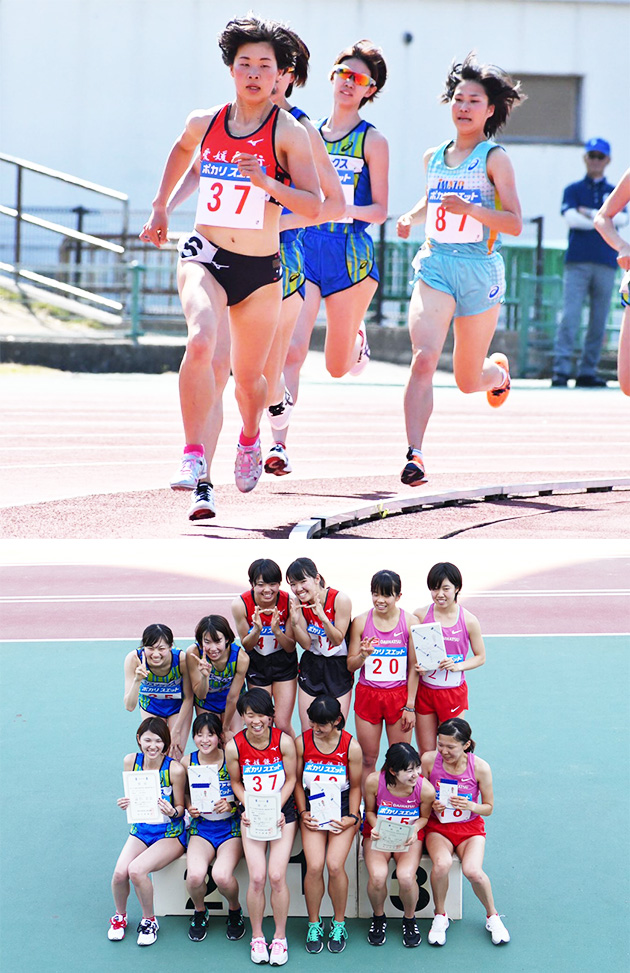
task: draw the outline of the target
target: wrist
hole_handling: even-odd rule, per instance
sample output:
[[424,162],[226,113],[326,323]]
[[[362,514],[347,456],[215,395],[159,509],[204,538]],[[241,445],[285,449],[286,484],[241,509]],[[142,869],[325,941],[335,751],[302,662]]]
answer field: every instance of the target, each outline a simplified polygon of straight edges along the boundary
[[402,707],[403,711],[413,713],[415,712],[415,708],[412,704],[408,704]]

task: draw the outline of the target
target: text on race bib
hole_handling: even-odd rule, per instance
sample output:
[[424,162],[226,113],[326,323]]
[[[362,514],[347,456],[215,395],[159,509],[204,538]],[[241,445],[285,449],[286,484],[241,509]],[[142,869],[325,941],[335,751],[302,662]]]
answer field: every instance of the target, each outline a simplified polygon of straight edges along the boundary
[[[355,175],[362,171],[364,164],[364,160],[359,158],[349,157],[337,155],[331,155],[330,159],[336,171],[342,186],[346,206],[354,205],[355,189]],[[343,223],[353,223],[353,217],[345,217],[334,222]]]
[[[466,214],[458,214],[447,212],[441,204],[444,191],[440,189],[429,189],[427,200],[426,235],[437,242],[452,243],[473,243],[483,241],[483,225],[477,220]],[[458,189],[455,194],[467,202],[481,205],[481,194],[479,190],[472,190]]]
[[285,775],[282,761],[277,761],[269,764],[249,764],[242,767],[244,789],[249,792],[260,794],[269,794],[280,791],[285,781]]
[[407,652],[405,647],[381,646],[377,645],[366,659],[364,665],[366,678],[373,682],[380,682],[405,681],[407,677]]
[[196,223],[216,226],[245,229],[263,229],[265,203],[267,196],[263,189],[253,186],[250,180],[240,174],[237,165],[225,162],[202,161],[200,171],[199,192],[196,216]]

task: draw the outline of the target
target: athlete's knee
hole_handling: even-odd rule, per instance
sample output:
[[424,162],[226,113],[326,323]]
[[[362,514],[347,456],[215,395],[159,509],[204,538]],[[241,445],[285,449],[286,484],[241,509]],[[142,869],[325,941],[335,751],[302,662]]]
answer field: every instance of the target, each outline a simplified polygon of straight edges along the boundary
[[212,872],[212,878],[219,889],[225,888],[230,884],[233,877],[233,873],[232,870],[225,866],[218,863],[214,865]]
[[345,875],[345,863],[338,860],[329,860],[326,862],[328,874],[330,879],[338,878]]
[[192,361],[196,363],[206,363],[211,362],[214,354],[216,340],[215,336],[205,329],[195,328],[191,328],[186,345],[186,357],[189,362]]
[[266,880],[265,872],[256,870],[250,868],[248,885],[249,891],[259,894],[264,891]]
[[450,856],[448,857],[437,856],[435,860],[433,860],[431,872],[432,877],[438,878],[442,878],[448,875],[452,864],[452,860]]
[[208,869],[196,868],[191,869],[189,865],[187,868],[186,881],[186,887],[189,889],[195,889],[205,884],[206,875],[208,874]]
[[431,380],[439,364],[439,352],[425,348],[413,348],[411,366],[411,373],[413,377],[420,380],[425,379]]
[[470,865],[462,864],[462,871],[467,880],[473,884],[480,884],[486,879],[486,875],[481,867],[477,865]]
[[286,887],[286,869],[281,867],[274,866],[269,868],[269,882],[271,889],[275,892],[282,892]]
[[112,878],[112,885],[120,885],[126,883],[129,879],[129,872],[127,868],[117,868],[114,872]]
[[479,377],[475,378],[474,376],[458,374],[456,370],[454,377],[458,388],[463,394],[471,394],[480,390],[480,386]]
[[369,769],[374,769],[376,762],[378,758],[378,751],[368,750],[364,748],[362,754],[362,764],[364,768]]
[[397,879],[400,890],[405,891],[411,891],[416,885],[416,876],[415,872],[407,872],[401,873],[398,867],[397,870]]
[[135,862],[132,862],[129,867],[129,877],[132,883],[136,885],[144,881],[147,877],[148,873],[147,869],[143,867]]

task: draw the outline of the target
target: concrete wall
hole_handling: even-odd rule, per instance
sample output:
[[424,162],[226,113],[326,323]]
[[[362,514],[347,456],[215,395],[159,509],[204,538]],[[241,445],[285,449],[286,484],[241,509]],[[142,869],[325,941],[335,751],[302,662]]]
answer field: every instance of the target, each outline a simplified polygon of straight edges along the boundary
[[[166,155],[189,110],[229,100],[233,88],[216,46],[216,36],[229,17],[244,14],[250,3],[183,0],[0,0],[0,150],[128,192],[133,210],[148,210]],[[513,72],[583,74],[583,136],[600,135],[612,141],[614,157],[608,174],[615,182],[630,161],[630,137],[623,105],[628,83],[626,48],[630,25],[629,2],[524,0],[342,0],[260,0],[252,5],[259,14],[288,20],[305,39],[312,51],[311,79],[297,100],[314,117],[329,111],[330,93],[326,73],[336,53],[354,38],[371,37],[383,47],[391,75],[382,96],[365,113],[388,137],[392,146],[390,212],[395,216],[409,207],[421,192],[420,166],[423,150],[450,134],[449,110],[437,101],[449,62],[475,48],[481,59],[496,62]],[[511,148],[525,215],[546,215],[546,243],[565,240],[565,232],[558,211],[563,185],[583,175],[580,146],[520,145]],[[37,177],[28,177],[26,199],[32,203],[77,205],[76,196],[49,189]],[[0,167],[0,189],[3,200],[13,201],[12,176],[4,165]],[[403,43],[404,32],[414,35],[411,44]],[[610,38],[623,38],[622,45],[611,46]]]

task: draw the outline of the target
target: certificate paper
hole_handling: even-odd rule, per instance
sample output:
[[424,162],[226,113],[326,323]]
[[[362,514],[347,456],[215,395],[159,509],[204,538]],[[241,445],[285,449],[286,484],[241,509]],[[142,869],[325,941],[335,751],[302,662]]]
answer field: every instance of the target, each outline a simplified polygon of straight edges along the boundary
[[281,837],[281,829],[278,824],[281,813],[280,793],[265,795],[259,795],[245,792],[245,815],[250,821],[250,825],[247,831],[248,837],[257,840],[265,841],[274,840]]
[[214,811],[214,806],[221,798],[218,767],[207,765],[191,765],[188,769],[188,776],[192,806],[197,808],[202,813],[210,813]]
[[310,811],[313,819],[317,821],[320,830],[330,830],[330,821],[340,821],[341,815],[341,788],[332,781],[324,780],[319,783],[316,792],[312,790],[309,797]]
[[417,662],[422,669],[429,670],[435,670],[441,661],[448,658],[445,647],[442,628],[439,623],[424,623],[410,627],[416,653]]
[[388,818],[377,815],[377,829],[380,838],[372,840],[372,847],[376,850],[387,852],[403,852],[408,851],[411,846],[406,843],[414,831],[415,824],[402,824],[396,821],[393,821]]
[[130,803],[127,809],[127,823],[161,824],[165,818],[158,806],[157,801],[161,795],[160,776],[158,770],[142,770],[140,771],[123,771],[123,777],[124,795],[130,799]]

